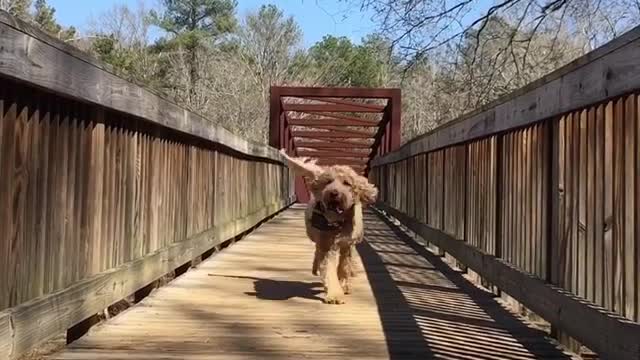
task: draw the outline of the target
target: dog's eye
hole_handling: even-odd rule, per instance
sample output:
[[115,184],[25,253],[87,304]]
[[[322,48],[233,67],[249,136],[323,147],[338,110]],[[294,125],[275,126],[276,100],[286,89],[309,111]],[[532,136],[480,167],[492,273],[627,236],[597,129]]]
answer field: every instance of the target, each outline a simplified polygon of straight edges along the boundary
[[343,184],[348,187],[351,187],[351,183],[349,181],[345,180],[344,182],[343,180]]

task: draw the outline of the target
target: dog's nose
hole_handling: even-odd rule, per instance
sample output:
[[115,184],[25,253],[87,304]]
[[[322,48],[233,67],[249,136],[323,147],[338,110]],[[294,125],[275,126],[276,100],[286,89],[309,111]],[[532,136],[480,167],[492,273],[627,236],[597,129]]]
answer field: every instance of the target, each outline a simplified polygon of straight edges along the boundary
[[331,198],[337,198],[339,194],[337,190],[332,190],[329,194]]

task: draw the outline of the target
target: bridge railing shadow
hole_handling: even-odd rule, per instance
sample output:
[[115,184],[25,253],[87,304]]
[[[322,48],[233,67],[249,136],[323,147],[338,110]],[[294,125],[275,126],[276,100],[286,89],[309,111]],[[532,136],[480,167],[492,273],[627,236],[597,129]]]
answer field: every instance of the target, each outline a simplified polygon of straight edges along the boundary
[[387,219],[383,219],[372,212],[367,212],[365,218],[365,241],[359,245],[358,250],[371,285],[377,303],[391,358],[396,359],[418,356],[425,359],[434,358],[469,359],[572,359],[570,355],[560,350],[544,331],[531,328],[521,319],[504,308],[492,294],[472,284],[459,272],[451,268],[440,258],[416,242]]

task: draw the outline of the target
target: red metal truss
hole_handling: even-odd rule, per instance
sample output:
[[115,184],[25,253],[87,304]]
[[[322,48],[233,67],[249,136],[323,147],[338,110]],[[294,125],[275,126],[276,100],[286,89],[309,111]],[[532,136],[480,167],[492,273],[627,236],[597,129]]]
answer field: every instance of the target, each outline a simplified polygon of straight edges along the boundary
[[302,113],[313,115],[342,120],[347,120],[360,123],[364,125],[375,124],[378,126],[380,125],[380,120],[377,120],[359,117],[353,116],[349,116],[336,113],[331,113],[315,112],[311,111],[309,112],[304,112]]
[[304,99],[312,100],[320,102],[331,103],[336,104],[347,105],[376,111],[381,112],[385,109],[385,105],[381,105],[368,103],[360,103],[352,101],[336,99],[329,98],[313,97],[301,97]]
[[375,113],[379,113],[383,111],[377,109],[365,108],[357,106],[341,104],[312,104],[290,103],[286,103],[282,105],[284,111],[307,112],[354,112]]
[[356,138],[364,139],[368,139],[372,138],[374,134],[371,135],[367,134],[355,134],[347,132],[339,131],[301,131],[295,130],[291,132],[294,137],[314,139],[329,138],[342,138],[351,139],[349,138],[358,139]]
[[299,141],[297,140],[293,142],[296,149],[302,148],[323,149],[371,149],[372,144],[366,143],[353,143],[345,144],[337,142],[331,141]]
[[289,125],[296,126],[347,126],[368,127],[372,127],[376,128],[379,126],[379,122],[369,121],[364,122],[356,121],[345,120],[326,118],[290,118],[287,120]]
[[370,150],[365,151],[361,152],[356,152],[355,150],[349,151],[328,151],[330,150],[320,151],[298,150],[297,153],[300,156],[311,157],[315,158],[326,157],[334,158],[339,157],[349,157],[368,158],[370,154]]
[[[400,89],[336,88],[326,87],[271,87],[270,108],[269,145],[278,148],[283,148],[292,155],[304,156],[317,158],[320,165],[348,165],[361,174],[366,175],[369,163],[374,157],[395,150],[400,146],[401,96]],[[296,192],[300,201],[304,202],[309,198],[306,189],[300,188],[304,182],[296,181]]]

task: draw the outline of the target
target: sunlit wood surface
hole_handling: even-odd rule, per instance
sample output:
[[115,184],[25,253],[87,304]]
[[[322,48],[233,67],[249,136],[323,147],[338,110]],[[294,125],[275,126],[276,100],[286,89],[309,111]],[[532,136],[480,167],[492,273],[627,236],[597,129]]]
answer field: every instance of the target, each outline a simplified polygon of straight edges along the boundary
[[474,359],[567,359],[571,358],[548,341],[542,332],[530,328],[506,310],[489,294],[474,286],[432,254],[410,240],[401,232],[372,213],[366,215],[367,241],[359,247],[361,269],[354,283],[354,293],[348,297],[346,305],[326,305],[322,303],[322,287],[317,278],[311,275],[313,244],[305,237],[302,208],[294,207],[270,221],[245,238],[153,293],[139,304],[92,330],[89,334],[50,359],[231,359]]

